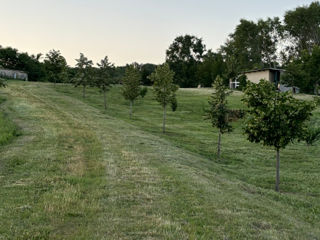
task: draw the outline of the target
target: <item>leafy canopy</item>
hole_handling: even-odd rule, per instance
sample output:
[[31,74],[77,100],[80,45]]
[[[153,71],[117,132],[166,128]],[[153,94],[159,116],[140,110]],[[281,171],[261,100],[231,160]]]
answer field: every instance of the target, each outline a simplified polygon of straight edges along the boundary
[[224,83],[224,81],[222,77],[218,76],[215,81],[212,87],[216,90],[212,94],[210,98],[209,103],[210,108],[207,112],[207,119],[211,120],[212,126],[218,128],[220,132],[220,133],[224,134],[223,133],[232,131],[232,127],[228,118],[229,112],[229,110],[227,106],[227,96],[231,94],[231,91],[228,90]]
[[114,68],[114,64],[110,63],[108,57],[106,56],[105,58],[100,61],[101,62],[96,64],[99,66],[98,76],[96,78],[96,84],[99,89],[104,92],[109,90],[111,86],[111,85],[115,83],[113,76]]
[[125,99],[132,101],[134,101],[141,93],[141,86],[140,88],[141,80],[141,76],[140,72],[138,68],[135,64],[130,64],[132,65],[127,66],[124,77],[123,76],[122,82],[123,86],[122,91],[122,93]]
[[320,2],[316,1],[307,6],[297,7],[295,10],[287,11],[284,17],[284,27],[286,31],[292,40],[293,50],[292,48],[293,54],[299,54],[301,51],[306,50],[310,52],[315,45],[320,46]]
[[179,87],[175,84],[173,82],[174,75],[175,73],[170,69],[169,64],[165,63],[165,64],[158,66],[155,71],[150,76],[150,78],[153,83],[153,87],[156,98],[156,99],[161,105],[163,107],[168,106],[166,105],[171,104],[172,110],[175,111],[177,107],[177,103],[176,94],[175,94]]
[[55,82],[53,83],[60,82],[65,82],[67,77],[67,63],[65,58],[61,55],[60,51],[55,50],[51,50],[48,54],[47,52],[44,62],[45,69],[47,73],[47,77],[50,82]]
[[206,47],[203,43],[202,39],[191,35],[185,35],[183,36],[178,36],[170,46],[166,53],[166,61],[169,65],[171,69],[175,72],[174,81],[181,87],[195,87],[199,82],[197,74],[197,69],[200,62],[201,62],[206,51]]
[[256,84],[249,82],[248,83],[243,100],[246,104],[248,108],[248,113],[244,129],[249,141],[258,143],[261,142],[265,145],[273,147],[278,150],[287,146],[291,142],[303,136],[304,128],[304,122],[309,119],[312,114],[314,107],[313,103],[308,102],[296,99],[289,93],[282,93],[278,92],[273,84],[265,80],[261,80],[259,84]]
[[75,86],[81,86],[85,87],[92,84],[93,76],[93,70],[92,65],[93,67],[93,62],[86,57],[85,57],[83,53],[80,53],[80,58],[78,59],[76,59],[77,64],[76,62],[77,71],[76,75],[73,81]]

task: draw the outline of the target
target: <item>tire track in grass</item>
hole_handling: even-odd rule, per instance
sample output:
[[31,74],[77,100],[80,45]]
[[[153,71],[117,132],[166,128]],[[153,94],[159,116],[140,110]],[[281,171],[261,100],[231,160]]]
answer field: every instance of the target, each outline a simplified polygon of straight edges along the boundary
[[[282,203],[272,201],[272,198],[277,197],[276,193],[266,191],[260,196],[260,190],[252,186],[244,186],[240,181],[232,182],[213,174],[204,168],[206,164],[198,164],[206,161],[200,157],[177,148],[171,147],[169,142],[160,138],[144,132],[135,127],[125,123],[121,120],[106,116],[107,120],[102,118],[99,109],[95,119],[98,124],[96,131],[101,133],[109,129],[109,133],[101,139],[111,139],[111,146],[104,152],[111,153],[119,152],[119,149],[134,155],[143,166],[152,166],[160,177],[160,183],[158,180],[155,197],[156,204],[152,205],[159,211],[158,215],[164,225],[158,224],[157,231],[166,239],[187,238],[186,236],[193,238],[242,238],[269,235],[276,239],[285,239],[291,236],[298,236],[302,239],[319,235],[318,231],[312,233],[310,226],[300,221],[298,216],[293,217],[295,214],[293,209],[289,207],[285,212]],[[126,162],[122,157],[116,157],[118,164],[125,162],[124,166],[129,168],[130,161]],[[115,232],[128,234],[128,228],[123,226]],[[124,218],[130,218],[126,215],[118,219],[124,225],[129,224]],[[118,173],[117,177],[126,175],[123,170],[119,171],[119,167],[115,168]],[[133,229],[138,232],[140,224],[129,222],[134,225]],[[242,191],[241,188],[249,188],[251,191]],[[118,206],[114,212],[119,214],[120,210]],[[297,233],[289,229],[299,229]],[[259,193],[252,196],[252,191]],[[86,116],[93,116],[89,112]],[[86,110],[91,108],[83,106]],[[271,199],[266,197],[271,194]],[[258,217],[263,215],[263,220]],[[305,233],[302,229],[308,229]],[[104,146],[109,145],[106,141]],[[118,191],[109,191],[115,193]]]
[[[25,239],[37,237],[44,238],[56,238],[76,234],[81,236],[86,234],[83,230],[87,224],[86,217],[91,218],[99,209],[97,198],[90,194],[90,182],[98,182],[103,172],[99,162],[91,162],[97,156],[100,145],[91,131],[69,117],[42,99],[32,94],[27,88],[13,87],[10,91],[12,101],[19,112],[20,121],[25,122],[23,129],[31,138],[20,138],[24,142],[13,145],[13,149],[8,147],[4,153],[2,161],[6,163],[10,175],[0,184],[8,190],[3,193],[3,202],[6,202],[3,209],[6,213],[5,221],[10,230],[10,237],[15,240],[17,236]],[[28,213],[19,212],[15,209],[24,209],[27,205]],[[18,166],[14,161],[20,161]],[[18,195],[25,195],[19,199]],[[27,174],[23,174],[24,169]]]

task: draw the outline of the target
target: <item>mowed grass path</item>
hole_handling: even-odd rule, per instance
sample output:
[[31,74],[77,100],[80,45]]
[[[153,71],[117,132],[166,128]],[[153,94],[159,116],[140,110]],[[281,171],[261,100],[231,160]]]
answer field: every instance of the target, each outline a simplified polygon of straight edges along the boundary
[[[283,156],[282,173],[282,183],[283,192],[279,195],[273,191],[273,151],[246,142],[241,134],[240,123],[235,124],[236,129],[233,135],[224,136],[223,159],[220,163],[214,158],[216,135],[200,114],[207,101],[208,94],[182,90],[179,96],[181,103],[178,113],[169,114],[168,135],[161,135],[161,110],[150,93],[145,100],[136,103],[134,120],[129,120],[127,104],[121,98],[119,89],[115,88],[110,94],[110,108],[106,113],[102,109],[102,100],[96,89],[89,90],[87,100],[80,99],[80,90],[65,85],[54,88],[52,84],[13,82],[4,91],[8,99],[2,107],[20,127],[23,135],[10,144],[0,148],[0,239],[280,239],[320,239],[319,202],[319,163],[319,145],[307,149],[302,143],[291,147],[282,154],[291,155],[293,160]],[[233,106],[242,106],[235,96]],[[297,176],[299,180],[290,179]]]

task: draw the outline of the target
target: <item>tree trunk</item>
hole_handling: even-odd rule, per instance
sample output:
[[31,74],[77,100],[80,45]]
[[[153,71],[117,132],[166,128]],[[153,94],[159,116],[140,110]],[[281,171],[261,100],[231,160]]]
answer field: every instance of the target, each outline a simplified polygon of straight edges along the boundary
[[276,158],[276,184],[275,189],[278,193],[279,192],[280,176],[280,156],[279,149],[277,149],[276,152],[277,153]]
[[219,130],[218,142],[218,146],[217,153],[218,159],[220,159],[221,151],[221,133]]
[[106,91],[103,91],[104,95],[104,109],[107,110],[107,104],[106,95]]
[[83,98],[87,97],[85,96],[86,92],[85,94],[85,88],[87,87],[83,86]]
[[133,102],[134,101],[130,100],[130,120],[132,118],[133,106]]
[[165,129],[166,119],[166,105],[164,105],[163,111],[164,109],[163,116],[163,128],[162,131],[163,129],[163,133],[165,133]]

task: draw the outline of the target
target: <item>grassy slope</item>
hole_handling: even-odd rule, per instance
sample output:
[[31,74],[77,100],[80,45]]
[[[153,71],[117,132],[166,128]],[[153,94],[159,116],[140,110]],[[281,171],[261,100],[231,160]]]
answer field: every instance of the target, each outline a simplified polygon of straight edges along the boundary
[[17,129],[16,125],[7,118],[5,114],[2,110],[1,105],[5,102],[5,98],[0,96],[0,146],[7,144],[16,136],[19,135],[18,129]]
[[[109,100],[113,103],[107,113],[101,112],[102,100],[97,90],[90,90],[85,101],[80,100],[80,90],[62,86],[55,89],[49,84],[15,82],[6,90],[10,98],[6,103],[10,116],[22,127],[24,135],[9,145],[0,148],[0,217],[0,239],[47,239],[140,239],[144,238],[165,239],[237,239],[241,238],[280,239],[316,239],[320,237],[319,204],[317,200],[319,196],[319,160],[319,145],[307,149],[301,144],[292,146],[283,153],[281,187],[285,193],[277,194],[272,191],[274,175],[273,152],[260,146],[247,143],[241,133],[240,123],[235,124],[235,133],[223,137],[224,160],[218,163],[214,158],[216,134],[202,118],[202,110],[207,100],[207,93],[187,91],[181,91],[179,95],[180,105],[179,111],[169,115],[168,135],[159,134],[161,127],[161,108],[148,95],[146,100],[135,105],[135,120],[129,121],[127,103],[119,96],[119,89],[112,90]],[[231,98],[233,107],[240,106],[239,95]]]

